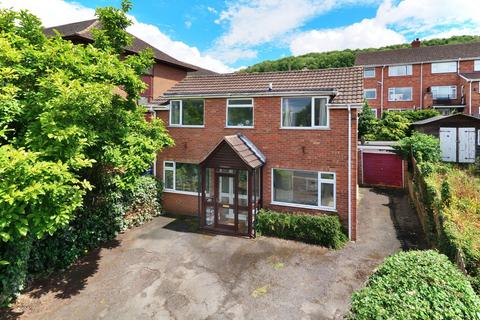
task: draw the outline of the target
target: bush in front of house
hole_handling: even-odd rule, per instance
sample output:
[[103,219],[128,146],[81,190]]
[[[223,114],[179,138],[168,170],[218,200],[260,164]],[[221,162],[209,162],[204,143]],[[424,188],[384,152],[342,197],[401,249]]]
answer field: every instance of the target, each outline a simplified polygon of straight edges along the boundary
[[338,216],[328,215],[322,215],[318,216],[286,213],[281,213],[268,210],[262,209],[256,217],[256,230],[259,234],[281,238],[301,241],[307,243],[316,244],[336,249],[341,248],[348,239],[342,230],[342,226]]
[[439,139],[433,136],[417,132],[414,132],[412,136],[401,139],[398,143],[394,148],[405,158],[408,159],[412,154],[419,163],[425,162],[436,163],[441,160],[441,154],[440,143]]
[[351,310],[348,318],[357,320],[384,319],[480,319],[480,299],[475,293],[466,277],[450,262],[446,256],[435,251],[417,251],[401,252],[388,258],[369,279],[366,287],[353,294]]

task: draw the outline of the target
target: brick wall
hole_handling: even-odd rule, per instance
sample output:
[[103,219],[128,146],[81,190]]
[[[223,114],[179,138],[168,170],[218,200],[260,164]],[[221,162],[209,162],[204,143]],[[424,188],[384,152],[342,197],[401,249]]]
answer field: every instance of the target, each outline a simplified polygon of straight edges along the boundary
[[[254,129],[238,129],[226,128],[226,99],[205,99],[205,128],[168,128],[175,141],[175,147],[169,148],[157,156],[157,174],[160,178],[163,174],[163,160],[171,160],[181,162],[198,163],[205,157],[224,136],[240,132],[249,138],[266,156],[267,162],[263,169],[263,206],[282,211],[299,211],[314,214],[322,214],[317,210],[309,210],[292,207],[275,206],[271,205],[271,174],[272,168],[296,169],[336,172],[336,198],[337,210],[343,224],[347,227],[348,215],[347,211],[348,195],[347,191],[348,125],[348,111],[344,109],[330,109],[330,130],[323,130],[303,129],[297,130],[280,128],[281,97],[263,97],[254,99]],[[352,110],[352,132],[351,137],[352,155],[352,239],[356,238],[356,203],[357,181],[357,135],[356,110]],[[167,212],[176,213],[189,213],[196,214],[198,202],[190,200],[195,196],[176,194],[165,192],[164,197],[164,206]],[[156,116],[162,119],[168,125],[168,111],[159,111]]]
[[[365,78],[364,83],[365,89],[371,89],[375,88],[377,91],[376,99],[369,99],[368,102],[372,108],[377,108],[379,117],[380,115],[382,88],[380,83],[382,80],[382,71],[384,76],[383,95],[383,108],[385,112],[388,109],[404,109],[427,108],[432,107],[432,102],[431,95],[427,94],[427,89],[432,86],[438,86],[457,85],[457,100],[454,102],[460,104],[461,100],[462,85],[465,89],[465,95],[467,96],[469,89],[468,83],[456,73],[431,74],[431,63],[415,64],[412,68],[412,75],[408,76],[388,77],[388,66],[383,67],[379,66],[375,68],[375,78]],[[412,101],[388,101],[388,89],[394,87],[412,87]],[[476,90],[472,95],[472,102],[473,114],[478,113],[478,106],[480,106],[480,97],[478,83],[474,83],[473,86]],[[474,68],[474,60],[460,61],[460,72],[473,72]],[[465,99],[466,105],[465,112],[469,113],[468,99]]]
[[183,79],[187,76],[187,72],[185,70],[173,67],[166,64],[156,63],[153,70],[153,88],[152,93],[154,98],[161,96],[164,92],[168,90],[174,85]]

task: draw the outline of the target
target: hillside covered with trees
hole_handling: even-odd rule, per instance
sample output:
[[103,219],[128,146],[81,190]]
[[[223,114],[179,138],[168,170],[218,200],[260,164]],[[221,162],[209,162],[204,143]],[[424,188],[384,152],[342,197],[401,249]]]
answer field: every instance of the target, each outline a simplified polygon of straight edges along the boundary
[[[317,53],[309,53],[304,55],[287,57],[276,60],[270,60],[264,61],[241,70],[240,72],[257,72],[282,71],[308,69],[317,69],[343,67],[349,67],[354,65],[356,55],[361,52],[387,50],[406,48],[412,46],[408,43],[377,48],[361,49],[334,51]],[[468,43],[480,41],[480,36],[465,36],[455,36],[448,38],[425,40],[421,41],[421,46],[427,46]]]

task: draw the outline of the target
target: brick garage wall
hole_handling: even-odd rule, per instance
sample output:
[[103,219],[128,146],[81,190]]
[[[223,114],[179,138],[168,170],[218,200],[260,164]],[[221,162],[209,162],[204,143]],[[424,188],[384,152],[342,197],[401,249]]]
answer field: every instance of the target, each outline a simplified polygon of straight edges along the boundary
[[[254,129],[226,128],[226,99],[205,99],[205,128],[168,128],[175,141],[175,147],[167,149],[157,156],[157,175],[162,176],[163,172],[163,161],[168,160],[191,163],[198,163],[211,152],[217,143],[225,136],[240,132],[249,138],[266,156],[267,162],[263,169],[263,201],[264,207],[282,211],[306,212],[312,214],[322,214],[322,211],[271,205],[271,178],[272,168],[296,169],[332,172],[336,172],[336,198],[337,210],[343,224],[347,227],[348,217],[348,194],[347,190],[348,180],[348,111],[344,109],[330,109],[330,130],[324,130],[298,129],[300,130],[280,129],[281,97],[263,97],[254,99]],[[351,168],[352,176],[352,239],[356,237],[357,150],[357,115],[356,110],[352,110],[352,132],[351,137],[352,155],[352,164]],[[170,199],[170,195],[166,193],[164,207],[168,212],[179,213],[175,205],[175,201]],[[168,111],[160,111],[157,116],[168,123]],[[197,202],[191,202],[191,212],[197,212]],[[176,195],[171,198],[187,199],[185,195]]]

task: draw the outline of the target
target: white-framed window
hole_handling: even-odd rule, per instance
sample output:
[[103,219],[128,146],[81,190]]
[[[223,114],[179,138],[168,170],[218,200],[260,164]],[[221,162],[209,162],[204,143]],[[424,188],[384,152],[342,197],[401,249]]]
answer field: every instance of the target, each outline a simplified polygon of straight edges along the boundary
[[323,172],[300,170],[284,169],[274,168],[272,171],[272,204],[283,205],[287,206],[328,210],[336,210],[336,177],[335,173],[329,172]]
[[474,71],[480,71],[480,60],[474,60]]
[[432,97],[434,99],[456,99],[457,97],[457,86],[453,85],[451,86],[433,86],[431,87]]
[[328,97],[286,97],[282,98],[281,113],[281,128],[288,128],[302,129],[312,128],[329,128],[329,122]]
[[450,61],[448,62],[442,62],[432,63],[431,66],[431,73],[452,73],[457,72],[457,62],[455,61]]
[[193,127],[204,127],[204,100],[200,99],[189,99],[187,100],[172,100],[170,103],[170,109],[169,118],[170,126]]
[[367,68],[364,68],[364,78],[374,78],[375,76],[375,67],[371,67]]
[[412,75],[412,65],[399,65],[395,66],[389,66],[388,69],[388,75],[391,76],[407,76]]
[[227,99],[227,116],[226,121],[227,127],[238,128],[238,127],[247,128],[253,128],[254,122],[253,99],[249,98],[240,98],[236,99]]
[[175,192],[191,194],[197,194],[199,189],[199,167],[197,164],[187,163],[183,163],[172,161],[164,161],[163,183],[165,191]]
[[412,99],[412,88],[410,87],[401,87],[397,88],[389,88],[388,91],[388,101],[411,101]]
[[378,118],[377,109],[375,108],[371,108],[371,111],[376,118]]
[[364,98],[368,100],[372,99],[376,99],[376,91],[378,91],[374,88],[370,88],[372,89],[364,89]]

